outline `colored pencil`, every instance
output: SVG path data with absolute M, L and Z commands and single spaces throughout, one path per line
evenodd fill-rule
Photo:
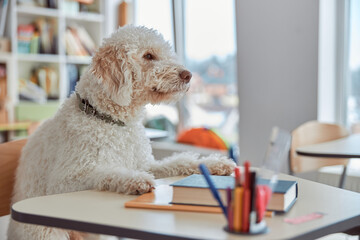
M 236 232 L 240 232 L 242 229 L 242 207 L 243 191 L 244 191 L 243 187 L 236 187 L 235 191 L 234 192 L 234 212 L 233 210 L 234 229 Z
M 227 212 L 227 211 L 224 205 L 223 204 L 219 194 L 215 186 L 210 177 L 210 174 L 205 164 L 200 164 L 199 166 L 200 170 L 205 178 L 208 184 L 213 196 L 219 204 L 222 210 L 224 215 L 225 215 L 226 219 L 228 219 Z

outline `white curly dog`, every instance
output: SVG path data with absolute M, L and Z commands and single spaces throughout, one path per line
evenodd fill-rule
M 213 175 L 230 175 L 236 165 L 225 156 L 213 155 L 205 157 L 190 153 L 180 153 L 159 161 L 154 159 L 150 142 L 146 136 L 143 124 L 144 106 L 149 103 L 156 104 L 163 102 L 167 103 L 179 100 L 188 91 L 191 73 L 181 65 L 171 47 L 157 31 L 143 27 L 127 26 L 119 29 L 105 40 L 94 56 L 90 65 L 76 87 L 76 92 L 67 99 L 54 117 L 43 123 L 33 135 L 29 137 L 27 144 L 23 149 L 16 175 L 13 202 L 32 197 L 91 189 L 95 189 L 130 194 L 141 194 L 151 191 L 154 187 L 154 179 L 158 178 L 199 173 L 198 167 L 199 163 L 205 163 Z M 11 220 L 7 236 L 11 240 L 37 240 L 93 239 L 95 235 L 60 229 L 19 223 Z

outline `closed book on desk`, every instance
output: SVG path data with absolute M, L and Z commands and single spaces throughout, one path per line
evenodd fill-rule
M 172 184 L 173 188 L 173 193 L 172 204 L 200 205 L 207 206 L 218 206 L 217 202 L 212 195 L 207 183 L 202 175 L 194 174 Z M 279 180 L 275 187 L 270 201 L 267 207 L 268 210 L 279 212 L 287 212 L 296 201 L 298 192 L 296 181 Z M 210 176 L 216 187 L 224 204 L 226 201 L 226 188 L 229 187 L 233 188 L 234 184 L 234 177 L 230 176 Z M 258 184 L 268 184 L 270 180 L 264 179 L 258 179 Z
M 135 198 L 125 203 L 125 207 L 130 208 L 153 209 L 159 210 L 182 211 L 195 212 L 216 213 L 222 213 L 221 208 L 216 206 L 194 205 L 176 204 L 172 204 L 173 187 L 166 185 L 157 185 L 153 192 L 146 193 Z
M 269 203 L 267 207 L 267 210 L 271 211 L 282 212 L 287 212 L 293 205 L 296 201 L 298 196 L 298 185 L 296 181 L 282 180 L 278 180 L 278 181 L 274 189 L 273 188 L 273 193 Z M 266 185 L 270 184 L 268 179 L 258 179 L 257 185 L 258 184 L 262 185 Z

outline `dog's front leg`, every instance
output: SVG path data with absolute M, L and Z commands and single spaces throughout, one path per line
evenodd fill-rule
M 116 169 L 98 170 L 92 174 L 92 178 L 93 188 L 100 190 L 111 191 L 120 193 L 131 194 L 140 194 L 144 193 L 149 192 L 154 188 L 155 184 L 154 180 L 154 176 L 144 171 L 140 171 L 129 169 L 123 169 Z
M 156 178 L 161 178 L 175 176 L 184 175 L 199 174 L 200 172 L 198 167 L 200 163 L 204 163 L 208 167 L 211 174 L 216 175 L 230 175 L 233 171 L 236 165 L 232 160 L 223 155 L 217 154 L 210 154 L 209 156 L 201 157 L 198 153 L 185 152 L 183 153 L 176 153 L 171 156 L 158 161 L 153 161 L 151 165 L 150 171 L 154 174 Z

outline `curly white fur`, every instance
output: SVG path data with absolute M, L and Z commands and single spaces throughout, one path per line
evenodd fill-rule
M 121 127 L 86 114 L 79 109 L 75 94 L 66 100 L 54 117 L 43 123 L 29 139 L 23 150 L 16 176 L 13 203 L 28 198 L 45 195 L 90 189 L 96 189 L 129 194 L 141 194 L 152 190 L 155 178 L 198 173 L 198 163 L 206 163 L 213 174 L 228 175 L 233 171 L 234 163 L 225 157 L 216 155 L 200 158 L 197 154 L 191 153 L 176 154 L 161 161 L 154 160 L 150 143 L 146 137 L 142 119 L 144 107 L 147 103 L 157 104 L 161 102 L 177 101 L 189 88 L 189 82 L 180 77 L 180 73 L 187 70 L 178 61 L 170 46 L 156 31 L 142 27 L 127 26 L 119 29 L 109 38 L 105 40 L 93 58 L 92 64 L 81 78 L 76 88 L 81 97 L 88 100 L 99 112 L 111 115 L 113 119 L 124 121 L 127 126 Z M 12 220 L 7 234 L 10 240 L 69 239 L 88 239 L 90 235 L 63 230 L 18 223 Z

